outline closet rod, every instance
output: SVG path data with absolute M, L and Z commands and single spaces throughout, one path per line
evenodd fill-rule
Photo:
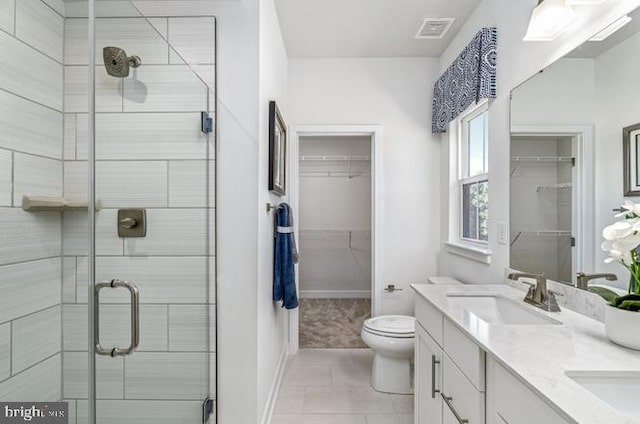
M 571 162 L 575 159 L 572 157 L 555 156 L 549 157 L 538 156 L 530 157 L 521 157 L 510 157 L 511 161 L 518 162 Z
M 369 161 L 371 160 L 370 156 L 359 155 L 351 156 L 313 156 L 305 155 L 299 157 L 300 161 L 326 161 L 335 162 L 358 161 Z

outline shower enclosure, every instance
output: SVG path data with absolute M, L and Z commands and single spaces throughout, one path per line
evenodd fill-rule
M 215 422 L 215 377 L 216 373 L 215 298 L 215 18 L 210 16 L 143 16 L 130 1 L 0 0 L 0 402 L 68 401 L 70 423 L 172 423 Z

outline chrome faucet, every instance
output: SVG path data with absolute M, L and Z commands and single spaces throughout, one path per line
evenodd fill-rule
M 618 277 L 614 274 L 610 273 L 588 274 L 580 271 L 577 275 L 577 283 L 576 287 L 583 290 L 588 290 L 588 281 L 596 279 L 604 278 L 608 281 L 616 281 Z
M 562 295 L 562 294 L 552 291 L 547 288 L 547 280 L 544 273 L 525 273 L 516 272 L 508 274 L 508 279 L 516 281 L 522 278 L 532 278 L 536 280 L 535 284 L 524 282 L 530 286 L 526 295 L 524 301 L 534 306 L 549 312 L 559 312 L 560 308 L 555 297 L 556 294 Z

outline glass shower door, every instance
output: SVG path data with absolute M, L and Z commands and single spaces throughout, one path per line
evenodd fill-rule
M 96 209 L 94 214 L 95 276 L 89 279 L 94 289 L 95 395 L 95 417 L 98 424 L 129 423 L 177 424 L 216 420 L 206 412 L 215 391 L 215 337 L 210 328 L 215 316 L 212 261 L 213 253 L 213 137 L 207 116 L 214 84 L 215 22 L 214 17 L 144 17 L 132 11 L 113 18 L 99 11 L 95 21 L 95 147 L 93 153 L 86 149 L 88 161 L 93 156 Z M 87 166 L 79 161 L 68 174 L 86 176 Z M 86 415 L 92 415 L 89 403 Z

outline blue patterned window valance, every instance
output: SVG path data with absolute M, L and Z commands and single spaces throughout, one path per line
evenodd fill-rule
M 483 98 L 495 98 L 497 94 L 496 71 L 497 41 L 497 28 L 483 28 L 473 39 L 469 45 L 465 48 L 446 71 L 436 82 L 434 86 L 432 120 L 432 133 L 439 133 L 446 132 L 447 124 L 469 107 L 473 102 L 477 102 Z

